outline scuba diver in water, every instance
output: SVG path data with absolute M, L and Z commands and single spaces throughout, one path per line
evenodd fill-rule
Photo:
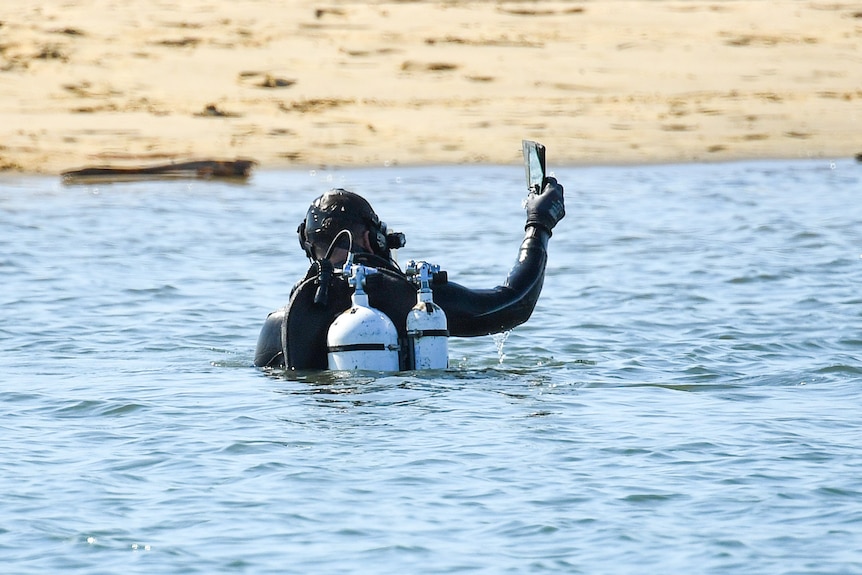
M 397 329 L 402 349 L 406 349 L 407 333 L 405 319 L 417 302 L 417 285 L 398 267 L 390 252 L 405 245 L 403 234 L 389 232 L 367 201 L 357 194 L 341 189 L 333 189 L 314 200 L 298 228 L 299 243 L 312 264 L 304 278 L 294 286 L 287 306 L 269 314 L 259 335 L 254 363 L 258 367 L 285 367 L 293 369 L 327 369 L 327 332 L 338 316 L 350 308 L 353 289 L 339 272 L 341 266 L 359 264 L 373 268 L 374 273 L 364 277 L 363 286 L 371 306 L 389 317 Z M 464 337 L 486 335 L 506 331 L 529 320 L 541 291 L 547 259 L 547 246 L 554 227 L 565 215 L 563 187 L 552 177 L 547 177 L 527 197 L 525 233 L 516 262 L 503 285 L 488 289 L 470 289 L 448 280 L 444 272 L 433 274 L 433 303 L 442 308 L 448 321 L 448 335 Z M 401 352 L 400 369 L 413 369 L 408 359 Z

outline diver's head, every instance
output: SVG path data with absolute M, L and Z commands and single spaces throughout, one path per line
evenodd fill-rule
M 388 233 L 386 224 L 381 221 L 368 202 L 358 194 L 342 189 L 332 189 L 314 200 L 308 210 L 304 220 L 297 229 L 300 244 L 308 257 L 313 260 L 325 259 L 332 256 L 336 249 L 347 250 L 354 252 L 369 252 L 389 260 L 391 259 L 390 250 L 404 246 L 404 235 Z M 343 233 L 346 229 L 351 234 Z

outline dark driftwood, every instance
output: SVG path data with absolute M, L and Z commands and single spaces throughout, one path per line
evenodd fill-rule
M 181 178 L 214 179 L 247 179 L 256 162 L 252 160 L 236 160 L 230 161 L 202 160 L 167 164 L 145 167 L 93 167 L 63 172 L 61 175 L 65 183 L 80 183 L 96 181 L 125 181 L 143 179 Z

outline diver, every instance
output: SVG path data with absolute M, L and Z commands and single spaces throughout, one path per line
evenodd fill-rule
M 404 319 L 416 302 L 416 288 L 392 258 L 392 251 L 405 245 L 404 234 L 390 232 L 366 200 L 357 194 L 343 189 L 333 189 L 315 199 L 297 230 L 301 247 L 311 262 L 308 272 L 293 288 L 287 306 L 268 314 L 259 336 L 254 361 L 255 366 L 297 369 L 327 369 L 327 331 L 337 316 L 351 307 L 352 289 L 338 271 L 351 253 L 352 262 L 375 268 L 378 272 L 367 277 L 365 287 L 371 306 L 385 313 L 398 328 L 400 341 L 406 339 Z M 437 274 L 433 286 L 433 301 L 443 309 L 448 320 L 449 335 L 464 337 L 486 335 L 506 331 L 529 320 L 542 289 L 547 258 L 547 246 L 554 227 L 565 215 L 563 187 L 552 177 L 544 177 L 540 192 L 538 187 L 527 197 L 525 233 L 516 262 L 503 285 L 488 289 L 470 289 L 448 280 L 444 272 Z M 402 360 L 401 369 L 409 369 L 409 364 Z

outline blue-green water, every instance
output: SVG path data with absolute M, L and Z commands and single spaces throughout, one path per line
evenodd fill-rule
M 175 181 L 63 187 L 57 178 L 0 178 L 0 374 L 0 562 L 9 573 L 302 573 L 422 574 L 451 573 L 698 573 L 862 573 L 862 294 L 862 165 L 841 160 L 640 167 L 567 168 L 555 170 L 567 191 L 567 217 L 554 232 L 544 293 L 531 320 L 504 337 L 452 339 L 450 371 L 386 376 L 266 373 L 251 367 L 258 330 L 267 312 L 285 303 L 290 287 L 307 267 L 294 232 L 311 199 L 333 185 L 366 194 L 390 228 L 405 232 L 409 242 L 399 258 L 438 262 L 458 283 L 488 288 L 504 280 L 522 237 L 523 170 L 520 166 L 371 169 L 322 172 L 257 172 L 248 185 Z

